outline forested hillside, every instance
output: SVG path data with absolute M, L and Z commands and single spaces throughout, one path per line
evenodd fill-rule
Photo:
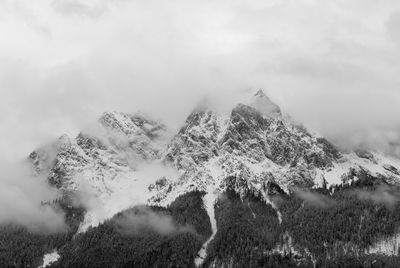
M 287 195 L 275 185 L 270 192 L 275 208 L 250 192 L 243 198 L 230 189 L 220 195 L 214 206 L 218 232 L 207 248 L 207 255 L 203 267 L 288 267 L 336 267 L 400 267 L 400 258 L 396 256 L 387 256 L 372 254 L 366 254 L 366 250 L 382 238 L 389 237 L 397 233 L 400 225 L 400 205 L 397 201 L 400 192 L 398 188 L 387 184 L 382 180 L 365 177 L 352 185 L 342 186 L 329 189 L 293 189 L 292 195 Z M 211 236 L 211 223 L 203 204 L 204 192 L 194 191 L 179 197 L 166 208 L 154 206 L 137 206 L 119 213 L 112 218 L 84 233 L 76 234 L 79 223 L 82 219 L 84 210 L 67 205 L 68 200 L 64 199 L 58 200 L 52 205 L 64 210 L 69 228 L 65 233 L 51 234 L 30 233 L 26 228 L 13 225 L 2 226 L 0 230 L 1 240 L 0 267 L 36 267 L 40 265 L 44 254 L 56 249 L 62 257 L 50 267 L 194 267 L 194 261 L 202 245 Z M 380 200 L 372 198 L 378 194 L 386 194 L 387 198 Z
M 53 267 L 189 267 L 194 266 L 194 259 L 202 244 L 211 233 L 211 226 L 206 212 L 202 207 L 202 197 L 205 193 L 197 192 L 191 192 L 180 197 L 167 208 L 155 207 L 137 207 L 124 211 L 97 227 L 91 228 L 85 233 L 77 236 L 60 249 L 61 258 Z M 155 222 L 151 218 L 155 216 Z
M 72 239 L 72 238 L 77 231 L 80 223 L 83 219 L 84 209 L 79 207 L 75 207 L 71 205 L 72 202 L 68 196 L 64 196 L 64 198 L 57 200 L 50 204 L 43 204 L 53 206 L 65 212 L 65 220 L 68 227 L 64 232 L 51 234 L 45 233 L 32 232 L 24 227 L 16 225 L 6 225 L 0 226 L 0 267 L 36 267 L 42 264 L 43 255 L 56 248 L 60 248 Z

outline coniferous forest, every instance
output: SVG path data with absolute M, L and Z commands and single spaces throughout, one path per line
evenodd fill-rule
M 400 206 L 397 202 L 392 206 L 370 200 L 362 200 L 357 195 L 358 191 L 374 193 L 382 184 L 370 183 L 366 180 L 350 187 L 344 186 L 333 189 L 315 189 L 307 193 L 315 198 L 309 200 L 295 193 L 289 196 L 280 191 L 276 191 L 272 198 L 277 207 L 273 207 L 251 193 L 242 198 L 230 189 L 220 195 L 215 205 L 215 212 L 218 231 L 208 247 L 204 267 L 314 267 L 393 267 L 400 267 L 400 257 L 371 254 L 365 254 L 367 249 L 380 239 L 396 234 L 400 225 Z M 40 265 L 44 254 L 56 248 L 62 257 L 50 267 L 194 267 L 194 260 L 202 245 L 211 234 L 211 225 L 201 197 L 206 193 L 194 191 L 179 197 L 166 208 L 139 206 L 121 212 L 97 227 L 91 228 L 84 233 L 76 234 L 79 223 L 83 218 L 84 209 L 67 205 L 67 200 L 57 200 L 54 204 L 65 211 L 69 229 L 63 234 L 48 234 L 32 233 L 23 227 L 12 225 L 2 226 L 0 230 L 1 240 L 0 267 L 36 267 Z M 150 222 L 129 222 L 130 218 L 139 220 L 141 215 Z M 155 228 L 150 221 L 152 217 L 163 224 Z M 281 223 L 277 211 L 281 212 Z

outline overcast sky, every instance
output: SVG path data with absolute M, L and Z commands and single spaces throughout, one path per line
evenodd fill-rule
M 294 117 L 316 131 L 349 146 L 362 141 L 388 150 L 388 144 L 399 143 L 400 136 L 400 1 L 396 0 L 228 0 L 212 1 L 170 0 L 166 1 L 144 0 L 0 0 L 0 156 L 9 159 L 21 158 L 42 143 L 63 133 L 75 135 L 80 128 L 93 121 L 105 110 L 132 112 L 142 110 L 155 114 L 172 124 L 180 123 L 196 102 L 206 96 L 224 104 L 235 101 L 240 95 L 249 94 L 262 87 L 284 109 Z

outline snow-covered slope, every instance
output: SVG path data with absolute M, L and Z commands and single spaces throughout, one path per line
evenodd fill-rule
M 194 190 L 223 192 L 228 188 L 234 190 L 242 196 L 251 193 L 270 203 L 270 196 L 277 191 L 291 192 L 291 187 L 322 187 L 351 182 L 366 174 L 383 178 L 390 183 L 400 183 L 400 161 L 378 153 L 361 151 L 348 153 L 339 152 L 333 145 L 323 138 L 315 136 L 283 115 L 281 109 L 268 98 L 262 91 L 258 91 L 246 104 L 237 104 L 229 114 L 220 114 L 205 106 L 194 110 L 177 133 L 173 136 L 164 124 L 141 114 L 130 115 L 116 112 L 104 113 L 99 121 L 102 130 L 95 133 L 81 133 L 75 138 L 63 136 L 55 143 L 35 151 L 30 156 L 37 171 L 48 174 L 49 182 L 66 192 L 71 191 L 83 192 L 88 211 L 81 227 L 81 232 L 122 210 L 139 203 L 155 204 L 165 206 L 184 193 Z
M 71 138 L 65 135 L 61 136 L 57 141 L 33 152 L 30 156 L 37 171 L 48 174 L 48 179 L 50 183 L 67 193 L 72 191 L 77 194 L 87 211 L 84 221 L 81 225 L 80 231 L 84 231 L 90 226 L 96 226 L 105 219 L 109 218 L 118 212 L 139 203 L 145 203 L 149 196 L 148 185 L 158 178 L 151 175 L 158 176 L 157 172 L 148 173 L 142 169 L 151 169 L 157 171 L 162 164 L 155 161 L 160 157 L 166 142 L 170 140 L 169 131 L 163 124 L 140 115 L 131 115 L 113 112 L 103 114 L 99 121 L 101 127 L 96 135 L 91 133 L 81 133 L 75 138 Z M 163 172 L 160 176 L 168 176 L 172 173 L 162 167 Z

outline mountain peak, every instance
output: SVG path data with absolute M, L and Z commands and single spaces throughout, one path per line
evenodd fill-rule
M 276 118 L 277 117 L 281 117 L 282 115 L 281 111 L 279 106 L 270 100 L 270 99 L 265 93 L 262 89 L 259 89 L 253 96 L 251 99 L 249 104 L 260 112 L 265 116 Z
M 259 89 L 254 95 L 254 97 L 264 98 L 268 98 L 269 99 L 268 97 L 262 89 Z

